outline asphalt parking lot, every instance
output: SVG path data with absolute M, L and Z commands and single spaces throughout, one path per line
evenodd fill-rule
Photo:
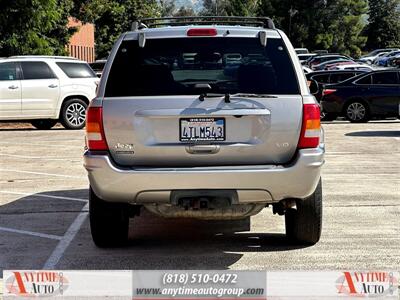
M 131 245 L 121 249 L 99 249 L 92 243 L 88 221 L 88 183 L 81 159 L 84 141 L 84 131 L 69 131 L 59 128 L 48 131 L 33 130 L 29 125 L 16 127 L 0 124 L 0 269 L 214 269 L 327 270 L 350 269 L 369 270 L 373 269 L 400 270 L 400 121 L 373 121 L 366 124 L 352 124 L 342 121 L 324 124 L 327 149 L 326 164 L 323 170 L 324 219 L 322 239 L 316 246 L 302 247 L 289 244 L 285 239 L 283 218 L 272 214 L 272 209 L 268 208 L 250 220 L 250 231 L 243 231 L 249 225 L 247 221 L 211 224 L 192 220 L 165 220 L 146 214 L 131 221 Z

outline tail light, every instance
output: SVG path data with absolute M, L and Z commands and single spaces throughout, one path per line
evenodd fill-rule
M 322 96 L 324 96 L 332 94 L 336 92 L 338 90 L 334 89 L 324 89 L 322 92 Z
M 319 143 L 321 126 L 320 123 L 320 108 L 318 104 L 303 104 L 303 119 L 301 133 L 300 138 L 298 144 L 298 149 L 310 148 L 314 148 L 318 147 Z
M 192 28 L 187 31 L 187 36 L 216 36 L 217 34 L 217 30 L 214 28 Z
M 108 148 L 105 137 L 104 132 L 102 118 L 102 107 L 89 107 L 86 114 L 86 140 L 87 146 L 89 150 L 108 150 Z

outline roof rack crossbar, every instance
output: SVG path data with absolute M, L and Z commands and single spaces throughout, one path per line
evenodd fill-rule
M 143 19 L 135 17 L 132 26 L 132 30 L 136 30 L 148 27 L 171 26 L 187 25 L 200 24 L 208 24 L 213 25 L 220 24 L 243 25 L 257 25 L 266 28 L 271 29 L 275 29 L 274 23 L 271 18 L 265 17 L 250 17 L 228 16 L 189 16 L 181 17 L 148 18 L 143 18 Z
M 237 21 L 233 23 L 229 21 L 217 21 L 219 22 L 211 21 L 192 21 L 194 22 L 190 22 L 190 24 L 195 25 L 210 25 L 223 24 L 242 25 L 251 25 L 249 24 L 262 26 L 265 24 L 262 22 L 253 21 L 251 22 L 241 21 Z M 187 22 L 165 22 L 163 23 L 148 23 L 147 26 L 150 27 L 170 26 L 174 26 L 183 25 L 187 24 Z

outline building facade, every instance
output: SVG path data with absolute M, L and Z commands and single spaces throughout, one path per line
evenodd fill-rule
M 94 25 L 89 23 L 83 24 L 79 21 L 74 18 L 69 18 L 68 27 L 77 27 L 77 32 L 71 37 L 70 42 L 67 46 L 68 51 L 70 56 L 89 62 L 95 61 L 95 52 L 94 29 Z

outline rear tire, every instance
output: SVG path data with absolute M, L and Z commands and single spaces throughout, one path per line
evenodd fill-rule
M 285 219 L 286 235 L 290 240 L 300 244 L 307 244 L 312 245 L 317 243 L 320 239 L 322 226 L 322 185 L 321 178 L 316 189 L 312 195 L 305 199 L 296 201 L 297 209 L 289 208 L 285 214 Z
M 58 120 L 52 119 L 40 119 L 36 120 L 32 120 L 31 123 L 34 127 L 40 130 L 48 130 L 50 129 L 57 124 Z
M 344 114 L 347 120 L 348 120 L 353 123 L 363 123 L 368 122 L 370 118 L 368 106 L 362 101 L 358 100 L 354 100 L 346 105 L 344 110 Z
M 91 234 L 94 242 L 99 248 L 118 247 L 123 246 L 128 242 L 129 220 L 129 205 L 127 204 L 106 202 L 98 197 L 90 187 L 89 194 L 89 211 Z
M 76 98 L 74 99 L 70 99 L 64 102 L 62 106 L 60 117 L 60 121 L 66 129 L 81 129 L 85 126 L 86 116 L 87 103 L 81 99 Z

